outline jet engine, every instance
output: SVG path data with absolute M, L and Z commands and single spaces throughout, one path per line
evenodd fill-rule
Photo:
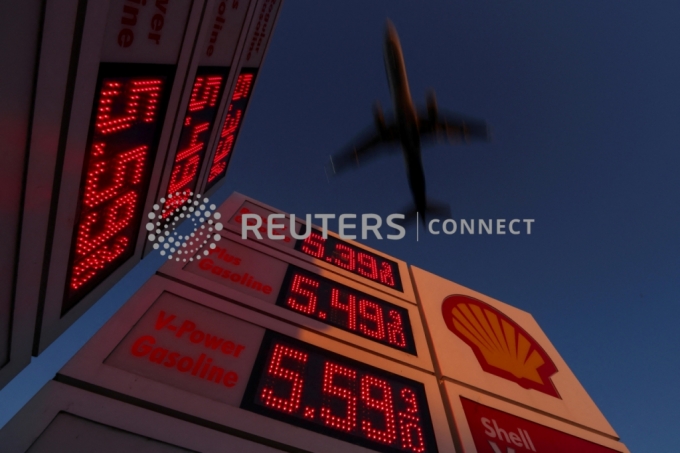
M 374 117 L 375 123 L 381 137 L 385 135 L 387 128 L 383 111 L 380 103 L 376 101 L 374 105 Z
M 435 92 L 431 90 L 427 92 L 426 100 L 428 119 L 431 123 L 436 123 L 438 119 L 438 110 L 436 98 L 435 96 Z

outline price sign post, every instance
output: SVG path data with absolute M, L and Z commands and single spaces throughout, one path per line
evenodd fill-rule
M 74 385 L 100 389 L 107 393 L 143 401 L 160 411 L 185 414 L 198 424 L 228 428 L 242 437 L 253 436 L 306 451 L 351 452 L 377 451 L 392 452 L 448 452 L 454 449 L 436 379 L 433 375 L 332 339 L 161 277 L 153 277 L 58 374 L 57 380 Z
M 45 6 L 35 92 L 34 110 L 27 173 L 15 299 L 19 304 L 35 304 L 38 308 L 33 354 L 38 354 L 82 314 L 111 286 L 139 261 L 144 238 L 139 235 L 142 217 L 152 206 L 151 188 L 158 184 L 173 121 L 184 86 L 195 38 L 199 32 L 202 12 L 206 5 L 203 1 L 189 2 L 133 4 L 124 0 L 106 2 L 69 1 Z

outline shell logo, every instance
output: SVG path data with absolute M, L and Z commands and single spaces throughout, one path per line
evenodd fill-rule
M 487 372 L 514 382 L 526 389 L 533 389 L 561 399 L 550 378 L 558 370 L 548 355 L 536 341 L 523 329 L 518 324 L 490 305 L 468 296 L 454 295 L 446 298 L 442 305 L 442 314 L 448 328 L 462 340 L 471 347 L 483 370 Z

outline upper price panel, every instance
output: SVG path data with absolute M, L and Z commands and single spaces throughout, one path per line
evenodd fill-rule
M 253 232 L 249 231 L 244 241 L 260 243 L 276 249 L 365 285 L 415 304 L 415 298 L 406 263 L 355 241 L 340 238 L 335 232 L 328 231 L 327 238 L 323 238 L 321 228 L 317 226 L 313 227 L 310 235 L 304 239 L 297 239 L 291 234 L 288 214 L 237 193 L 233 193 L 218 209 L 224 220 L 225 228 L 242 237 L 243 214 L 257 214 L 262 220 L 262 225 L 259 230 L 262 239 L 258 238 Z M 283 227 L 275 232 L 283 236 L 281 240 L 269 239 L 267 233 L 267 219 L 270 214 L 284 215 L 275 222 Z M 296 220 L 296 234 L 300 236 L 303 225 L 298 216 Z

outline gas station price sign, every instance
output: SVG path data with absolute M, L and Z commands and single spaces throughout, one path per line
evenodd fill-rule
M 293 311 L 371 340 L 414 355 L 416 351 L 408 311 L 404 308 L 368 295 L 331 280 L 289 264 L 276 304 Z
M 199 173 L 207 147 L 225 85 L 229 68 L 225 67 L 203 67 L 198 68 L 192 88 L 191 95 L 184 118 L 177 151 L 171 173 L 166 196 L 167 200 L 164 206 L 162 215 L 165 219 L 176 209 L 182 206 L 190 196 L 189 193 L 195 190 L 198 180 Z
M 257 74 L 257 68 L 243 68 L 238 76 L 232 97 L 229 104 L 226 117 L 219 137 L 219 141 L 208 173 L 206 191 L 211 188 L 225 176 L 227 168 L 235 142 L 239 133 L 243 118 L 251 96 Z
M 382 452 L 438 452 L 424 388 L 422 384 L 330 352 L 268 330 L 264 338 L 241 404 L 242 408 L 310 430 Z
M 310 236 L 303 240 L 298 240 L 295 245 L 295 249 L 305 254 L 324 261 L 370 280 L 398 291 L 403 292 L 403 288 L 397 263 L 381 256 L 370 252 L 338 238 L 331 236 L 324 238 L 318 230 L 312 229 Z
M 62 306 L 62 315 L 133 255 L 152 168 L 174 73 L 174 65 L 101 63 L 92 117 L 90 121 L 88 144 L 83 168 L 73 241 L 71 247 L 65 296 Z

